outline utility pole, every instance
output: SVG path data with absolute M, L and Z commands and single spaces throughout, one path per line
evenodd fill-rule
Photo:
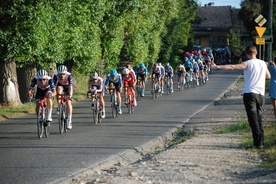
M 271 35 L 270 33 L 271 40 L 272 41 L 268 43 L 267 56 L 267 61 L 270 62 L 272 61 L 272 51 L 273 37 L 272 24 L 273 20 L 272 22 L 273 12 L 273 0 L 269 0 L 269 22 L 268 20 L 269 24 L 269 28 L 271 29 Z

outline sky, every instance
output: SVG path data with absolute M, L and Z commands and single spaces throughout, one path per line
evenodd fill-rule
M 211 2 L 214 2 L 214 6 L 227 6 L 231 5 L 231 6 L 236 8 L 240 8 L 240 4 L 241 0 L 198 0 L 198 2 L 201 2 L 201 5 L 204 6 L 204 4 L 207 4 Z

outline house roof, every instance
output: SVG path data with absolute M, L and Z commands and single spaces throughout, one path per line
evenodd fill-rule
M 233 24 L 232 25 L 231 6 L 203 6 L 202 8 L 201 6 L 198 12 L 198 15 L 201 19 L 201 23 L 193 26 L 195 28 L 212 28 L 227 29 L 231 28 Z

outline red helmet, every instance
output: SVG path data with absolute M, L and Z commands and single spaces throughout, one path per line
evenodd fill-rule
M 191 55 L 189 52 L 185 52 L 185 56 L 187 57 Z

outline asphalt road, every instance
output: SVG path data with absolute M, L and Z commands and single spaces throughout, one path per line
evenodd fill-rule
M 83 172 L 100 164 L 115 161 L 119 157 L 129 157 L 131 160 L 131 153 L 143 152 L 145 147 L 141 146 L 160 139 L 160 137 L 182 125 L 190 118 L 202 110 L 228 89 L 238 77 L 242 73 L 235 71 L 215 71 L 209 78 L 207 85 L 189 89 L 181 92 L 177 91 L 175 82 L 175 92 L 171 95 L 165 95 L 161 98 L 155 99 L 151 99 L 149 88 L 146 92 L 146 96 L 142 98 L 135 110 L 134 114 L 128 114 L 125 106 L 123 104 L 123 114 L 114 119 L 111 116 L 111 111 L 108 100 L 108 95 L 106 95 L 106 117 L 101 124 L 95 125 L 93 123 L 89 99 L 74 103 L 73 124 L 73 129 L 62 135 L 59 134 L 56 115 L 53 116 L 53 121 L 50 128 L 50 138 L 37 139 L 36 124 L 36 119 L 35 115 L 31 115 L 0 122 L 0 183 L 18 183 L 22 184 L 39 183 L 58 183 L 78 173 Z

